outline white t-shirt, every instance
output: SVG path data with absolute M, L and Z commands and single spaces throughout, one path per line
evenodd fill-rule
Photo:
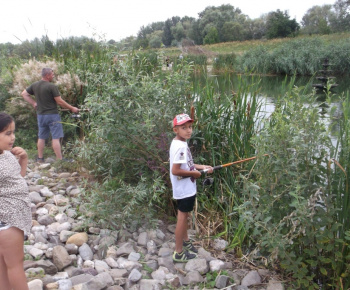
M 170 147 L 170 178 L 172 183 L 173 193 L 173 199 L 181 199 L 195 195 L 197 191 L 196 188 L 196 182 L 195 178 L 191 177 L 178 180 L 176 176 L 172 174 L 172 168 L 173 164 L 181 164 L 180 168 L 184 170 L 193 171 L 195 170 L 195 167 L 190 150 L 188 146 L 187 142 L 179 140 L 173 140 Z

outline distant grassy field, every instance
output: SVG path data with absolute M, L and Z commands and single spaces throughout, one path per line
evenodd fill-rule
M 268 50 L 272 50 L 282 45 L 294 40 L 299 39 L 314 39 L 312 38 L 321 39 L 328 43 L 334 43 L 338 41 L 343 40 L 350 37 L 350 32 L 345 33 L 341 33 L 326 35 L 311 35 L 313 36 L 305 35 L 299 36 L 295 38 L 284 38 L 268 40 L 259 40 L 239 41 L 220 43 L 215 44 L 211 45 L 205 45 L 197 46 L 199 50 L 201 50 L 210 55 L 234 53 L 239 56 L 248 51 L 259 46 L 264 46 Z M 176 56 L 181 54 L 181 49 L 172 47 L 173 48 L 162 48 L 161 50 L 167 55 L 172 56 Z

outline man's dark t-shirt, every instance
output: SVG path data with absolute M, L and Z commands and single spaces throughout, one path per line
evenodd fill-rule
M 41 80 L 37 82 L 36 82 L 29 86 L 26 90 L 30 95 L 34 95 L 36 99 L 37 105 L 37 114 L 41 115 L 54 114 L 58 114 L 57 104 L 54 98 L 60 96 L 60 94 L 57 87 L 53 84 L 50 82 Z

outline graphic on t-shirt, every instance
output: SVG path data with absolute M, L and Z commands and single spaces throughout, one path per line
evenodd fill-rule
M 184 158 L 184 152 L 181 152 L 180 155 L 179 160 L 184 160 L 185 156 Z
M 194 171 L 195 169 L 194 163 L 192 157 L 191 153 L 189 148 L 187 146 L 187 156 L 188 156 L 187 160 L 188 160 L 187 164 L 190 170 L 190 171 Z M 190 178 L 192 182 L 195 182 L 195 178 L 192 177 Z

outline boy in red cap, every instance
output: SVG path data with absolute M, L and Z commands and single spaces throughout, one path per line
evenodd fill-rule
M 212 166 L 194 164 L 190 150 L 186 141 L 192 136 L 192 126 L 193 120 L 186 114 L 179 114 L 173 120 L 173 130 L 177 136 L 173 140 L 170 147 L 170 177 L 172 184 L 173 194 L 173 198 L 177 200 L 178 210 L 177 223 L 175 233 L 175 250 L 173 256 L 173 261 L 178 262 L 186 262 L 191 259 L 196 258 L 198 250 L 193 245 L 189 239 L 187 231 L 188 225 L 187 221 L 189 214 L 193 209 L 196 196 L 196 179 L 200 177 L 201 173 L 197 170 L 207 169 L 210 174 L 213 170 Z M 190 177 L 188 178 L 179 178 L 177 177 Z

